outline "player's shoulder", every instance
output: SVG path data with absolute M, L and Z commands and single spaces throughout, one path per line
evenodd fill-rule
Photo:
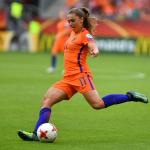
M 84 27 L 81 32 L 81 33 L 86 35 L 87 34 L 90 32 L 86 29 Z
M 84 28 L 82 31 L 82 36 L 86 38 L 87 39 L 93 39 L 93 37 L 91 33 L 86 29 Z

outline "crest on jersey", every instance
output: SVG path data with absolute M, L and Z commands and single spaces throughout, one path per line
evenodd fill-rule
M 88 33 L 87 35 L 86 33 L 86 37 L 87 37 L 89 41 L 93 41 L 93 36 L 92 35 Z

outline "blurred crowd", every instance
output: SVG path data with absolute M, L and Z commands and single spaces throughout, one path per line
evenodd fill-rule
M 59 11 L 57 9 L 56 11 L 51 13 L 55 13 L 55 17 L 57 13 L 58 15 L 56 18 L 42 18 L 40 13 L 39 12 L 40 7 L 42 7 L 41 4 L 43 3 L 47 6 L 46 8 L 50 10 L 52 10 L 50 8 L 54 7 L 55 2 L 61 2 L 63 11 L 65 12 L 71 8 L 76 7 L 85 7 L 89 8 L 89 9 L 93 15 L 94 16 L 96 16 L 98 20 L 109 19 L 117 21 L 130 20 L 140 20 L 149 21 L 150 23 L 150 0 L 43 0 L 0 0 L 0 31 L 13 31 L 14 36 L 12 38 L 11 43 L 12 43 L 9 49 L 22 49 L 26 49 L 27 38 L 27 33 L 31 33 L 33 35 L 41 35 L 42 32 L 45 27 L 49 26 L 50 29 L 49 20 L 52 22 L 56 22 L 60 20 L 59 16 Z M 46 9 L 43 10 L 46 11 Z M 25 44 L 24 48 L 23 47 Z
M 150 0 L 81 0 L 83 1 L 77 0 L 66 0 L 66 4 L 65 5 L 69 8 L 73 7 L 77 7 L 84 6 L 89 8 L 94 15 L 101 19 L 101 18 L 105 18 L 118 20 L 131 19 L 135 19 L 150 20 Z
M 150 0 L 81 0 L 64 0 L 64 8 L 67 10 L 73 7 L 79 7 L 84 6 L 89 8 L 92 14 L 98 18 L 99 19 L 106 19 L 104 18 L 115 20 L 127 20 L 125 19 L 132 20 L 145 20 L 150 21 Z M 35 1 L 36 0 L 0 0 L 0 21 L 1 19 L 0 26 L 0 30 L 2 30 L 7 28 L 8 30 L 12 28 L 14 29 L 15 28 L 17 32 L 18 30 L 18 26 L 17 24 L 18 22 L 22 24 L 21 27 L 25 28 L 25 24 L 23 23 L 27 23 L 33 19 L 38 18 L 39 16 L 38 11 L 40 6 L 39 5 L 39 0 Z M 13 2 L 18 2 L 22 5 L 21 7 L 23 8 L 13 8 L 12 5 Z M 20 17 L 12 16 L 17 12 L 12 12 L 11 8 L 17 11 L 20 10 Z M 55 1 L 56 0 L 52 0 L 51 3 L 52 5 Z M 17 17 L 17 21 L 16 23 L 16 19 Z M 21 13 L 22 10 L 22 15 Z
M 15 50 L 19 49 L 23 50 L 27 48 L 27 42 L 28 44 L 27 37 L 27 32 L 35 34 L 38 34 L 40 31 L 40 24 L 38 21 L 38 10 L 36 6 L 25 3 L 29 0 L 0 0 L 0 31 L 13 31 L 10 33 L 12 33 L 10 42 L 9 47 L 10 50 Z M 6 36 L 5 35 L 5 33 L 1 32 L 0 37 Z M 0 41 L 2 43 L 4 43 L 1 37 Z

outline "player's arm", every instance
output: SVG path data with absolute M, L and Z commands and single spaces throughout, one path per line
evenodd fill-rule
M 58 33 L 57 34 L 55 38 L 55 39 L 62 38 L 64 36 L 69 36 L 71 32 L 71 30 L 69 29 L 67 29 L 63 31 Z
M 90 41 L 88 44 L 89 52 L 90 53 L 92 57 L 94 57 L 98 56 L 99 52 L 99 50 L 96 45 L 94 41 Z

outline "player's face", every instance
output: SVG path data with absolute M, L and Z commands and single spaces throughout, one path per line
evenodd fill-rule
M 67 20 L 69 24 L 73 31 L 77 33 L 78 32 L 80 32 L 83 27 L 83 18 L 78 17 L 75 13 L 72 13 L 67 15 Z

